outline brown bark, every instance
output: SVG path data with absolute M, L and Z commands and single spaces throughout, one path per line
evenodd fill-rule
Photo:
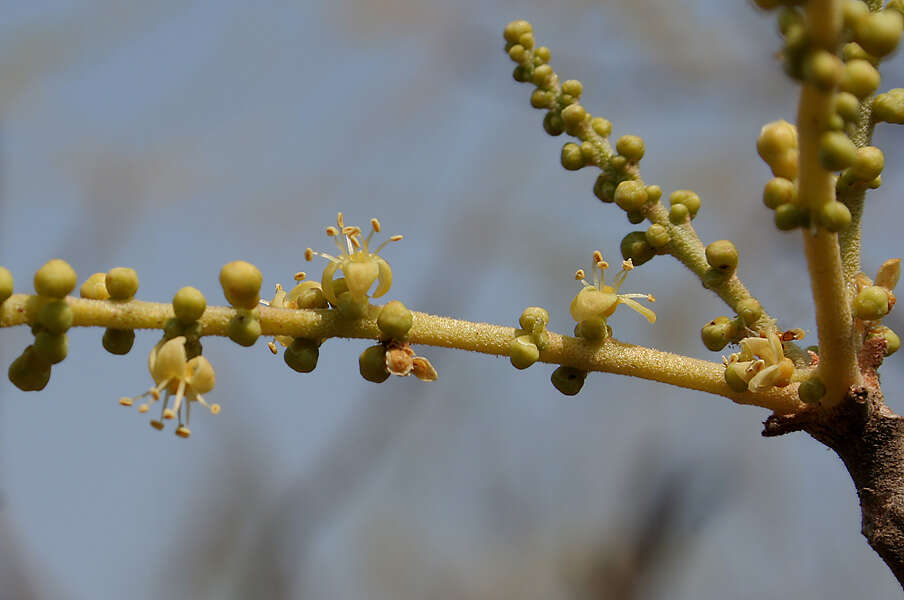
M 860 502 L 862 518 L 861 531 L 871 546 L 887 564 L 904 588 L 904 417 L 895 414 L 886 406 L 878 386 L 852 388 L 845 401 L 833 410 L 825 411 L 817 407 L 794 415 L 769 417 L 764 424 L 763 436 L 771 437 L 795 431 L 804 431 L 836 452 L 844 463 L 854 483 Z

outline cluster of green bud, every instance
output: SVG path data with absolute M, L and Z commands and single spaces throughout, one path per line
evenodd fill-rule
M 549 313 L 541 307 L 528 307 L 522 313 L 519 319 L 520 328 L 515 330 L 513 339 L 509 345 L 509 355 L 512 365 L 519 369 L 526 369 L 538 360 L 541 352 L 548 346 L 549 338 L 546 328 L 549 322 Z
M 111 298 L 106 286 L 106 273 L 93 273 L 80 287 L 80 298 L 96 300 L 106 300 Z
M 117 267 L 109 271 L 105 276 L 104 282 L 110 299 L 114 300 L 127 301 L 132 299 L 137 292 L 139 286 L 139 282 L 137 274 L 133 269 L 125 267 Z
M 261 333 L 261 327 L 258 306 L 260 302 L 260 289 L 263 277 L 257 267 L 245 261 L 233 261 L 223 266 L 219 275 L 219 280 L 226 300 L 236 309 L 235 315 L 230 319 L 227 328 L 227 334 L 230 339 L 242 346 L 248 347 L 254 345 Z
M 551 376 L 551 381 L 554 387 L 560 392 L 565 395 L 570 396 L 576 395 L 582 388 L 588 372 L 580 369 L 566 366 L 560 366 L 554 370 Z
M 310 373 L 316 368 L 319 356 L 319 351 L 320 341 L 303 338 L 295 338 L 286 348 L 284 352 L 284 360 L 287 366 L 298 372 L 305 373 Z
M 735 342 L 742 336 L 745 330 L 746 320 L 740 316 L 734 319 L 724 316 L 720 316 L 710 322 L 701 329 L 701 338 L 705 347 L 712 351 L 720 351 L 725 348 L 728 344 Z
M 723 277 L 727 278 L 734 274 L 738 264 L 738 252 L 736 247 L 730 240 L 719 240 L 708 245 L 705 249 L 705 254 L 706 260 L 710 267 Z
M 677 225 L 684 224 L 694 219 L 701 205 L 701 199 L 696 193 L 690 190 L 676 190 L 670 194 L 669 198 L 670 202 L 669 219 L 672 224 Z
M 855 157 L 848 166 L 841 172 L 836 185 L 838 191 L 846 191 L 862 190 L 867 188 L 876 189 L 881 186 L 881 174 L 884 168 L 884 154 L 880 149 L 874 146 L 865 146 L 856 149 Z
M 663 226 L 659 224 L 652 224 L 644 234 L 647 244 L 657 252 L 664 252 L 666 247 L 671 240 L 668 230 Z
M 380 311 L 377 320 L 377 324 L 383 336 L 388 339 L 402 340 L 406 339 L 413 322 L 413 314 L 401 301 L 389 301 Z
M 872 106 L 872 117 L 877 122 L 885 122 L 897 124 L 904 124 L 904 88 L 895 88 L 878 95 L 873 99 Z
M 883 10 L 875 12 L 870 12 L 869 8 L 864 2 L 856 1 L 848 1 L 844 8 L 844 18 L 845 26 L 850 29 L 854 41 L 861 46 L 866 53 L 878 59 L 884 58 L 895 50 L 901 38 L 904 22 L 900 10 L 890 6 Z
M 95 274 L 83 283 L 80 289 L 80 294 L 84 297 L 89 297 L 102 300 L 129 301 L 133 299 L 139 287 L 139 280 L 135 270 L 125 267 L 115 267 L 105 274 Z M 116 355 L 125 355 L 132 349 L 135 338 L 134 330 L 124 329 L 107 328 L 104 332 L 102 339 L 102 346 L 110 353 Z
M 757 141 L 757 150 L 759 155 L 772 171 L 774 176 L 792 180 L 796 179 L 798 171 L 798 137 L 796 127 L 784 120 L 780 120 L 766 124 L 762 127 Z
M 900 337 L 892 330 L 886 326 L 881 325 L 872 327 L 867 335 L 867 339 L 880 339 L 884 342 L 885 348 L 884 353 L 885 357 L 891 356 L 893 354 L 900 348 L 901 342 Z
M 624 260 L 630 260 L 635 267 L 641 265 L 652 259 L 656 254 L 656 250 L 649 242 L 645 231 L 634 231 L 628 233 L 621 241 L 620 246 L 620 250 Z

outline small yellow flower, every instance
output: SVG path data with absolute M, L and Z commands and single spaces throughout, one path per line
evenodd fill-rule
M 772 387 L 784 387 L 790 384 L 795 368 L 791 359 L 785 357 L 780 337 L 777 333 L 773 332 L 766 337 L 751 337 L 745 338 L 740 341 L 741 352 L 732 354 L 726 362 L 726 370 L 731 372 L 731 376 L 747 383 L 747 389 L 756 392 L 765 391 Z
M 380 222 L 375 218 L 371 220 L 371 232 L 362 239 L 359 226 L 345 226 L 342 212 L 337 214 L 337 226 L 329 226 L 326 230 L 327 235 L 333 239 L 340 253 L 336 256 L 307 249 L 305 253 L 306 260 L 310 260 L 316 255 L 331 261 L 323 272 L 321 284 L 326 299 L 335 306 L 339 306 L 339 296 L 348 293 L 351 300 L 356 303 L 366 303 L 368 297 L 367 293 L 376 281 L 377 285 L 371 297 L 380 297 L 389 290 L 392 282 L 392 274 L 389 264 L 377 254 L 389 243 L 401 240 L 401 235 L 392 236 L 381 244 L 375 250 L 370 250 L 369 245 L 373 235 L 381 230 Z M 344 278 L 334 278 L 337 270 L 342 270 Z
M 655 323 L 657 317 L 653 311 L 637 302 L 634 298 L 641 298 L 655 303 L 655 298 L 650 294 L 618 294 L 620 287 L 624 282 L 628 272 L 634 268 L 632 261 L 628 259 L 622 263 L 622 269 L 615 277 L 612 285 L 607 285 L 605 281 L 605 270 L 610 266 L 603 259 L 601 252 L 595 251 L 593 255 L 593 284 L 588 283 L 585 279 L 585 274 L 583 270 L 578 270 L 574 277 L 585 286 L 575 297 L 570 306 L 570 313 L 577 322 L 605 320 L 614 313 L 618 305 L 624 304 L 641 314 L 651 323 Z
M 177 435 L 186 438 L 190 436 L 189 428 L 191 403 L 197 402 L 208 409 L 213 414 L 219 413 L 221 407 L 217 404 L 208 404 L 201 395 L 213 390 L 215 383 L 215 374 L 212 366 L 206 358 L 199 355 L 187 361 L 185 346 L 186 338 L 182 335 L 169 340 L 162 340 L 151 349 L 148 361 L 149 370 L 155 385 L 143 394 L 132 398 L 124 397 L 119 400 L 121 405 L 132 406 L 135 400 L 150 397 L 149 401 L 138 406 L 138 411 L 142 413 L 148 412 L 152 403 L 158 401 L 162 393 L 164 393 L 160 420 L 152 420 L 150 425 L 159 430 L 164 428 L 163 421 L 178 417 Z M 172 408 L 168 406 L 171 397 L 175 397 Z M 183 411 L 185 419 L 183 424 Z

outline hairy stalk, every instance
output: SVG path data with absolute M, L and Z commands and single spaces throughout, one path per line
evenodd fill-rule
M 851 214 L 851 224 L 839 233 L 839 239 L 845 283 L 851 288 L 855 276 L 862 271 L 861 258 L 862 219 L 866 190 L 860 188 L 852 190 L 842 190 L 838 192 L 838 200 L 844 203 L 848 208 Z M 870 102 L 861 102 L 858 123 L 849 126 L 848 135 L 857 147 L 863 147 L 871 144 L 874 127 Z
M 803 229 L 803 237 L 815 307 L 815 314 L 819 339 L 820 373 L 827 390 L 823 403 L 827 408 L 840 404 L 851 386 L 861 382 L 857 364 L 849 299 L 842 272 L 841 257 L 836 234 L 820 229 Z M 799 156 L 799 200 L 814 215 L 823 206 L 835 199 L 835 188 L 832 174 L 823 168 L 819 159 L 820 136 L 829 127 L 827 122 L 832 110 L 833 92 L 821 90 L 810 84 L 803 83 L 798 110 Z M 841 24 L 841 0 L 810 0 L 805 9 L 814 43 L 833 52 L 837 47 Z
M 760 393 L 732 391 L 724 382 L 724 365 L 608 339 L 600 344 L 549 332 L 549 345 L 539 358 L 541 362 L 571 366 L 585 370 L 627 375 L 724 396 L 738 403 L 761 406 L 783 415 L 800 409 L 795 385 Z M 332 310 L 300 310 L 272 308 L 260 306 L 261 336 L 287 335 L 295 337 L 318 338 L 334 337 L 378 339 L 382 336 L 376 323 L 379 307 L 371 306 L 367 315 L 359 320 L 344 319 Z M 465 321 L 413 311 L 413 323 L 408 336 L 410 343 L 460 349 L 500 356 L 508 356 L 510 343 L 515 334 L 515 328 Z M 73 326 L 92 326 L 125 329 L 162 329 L 167 320 L 173 317 L 172 304 L 134 301 L 123 302 L 90 300 L 68 297 L 67 301 L 74 313 Z M 38 297 L 18 294 L 11 297 L 0 306 L 0 327 L 30 324 L 35 321 L 41 303 Z M 210 306 L 200 320 L 204 336 L 226 336 L 229 321 L 236 313 L 235 308 Z

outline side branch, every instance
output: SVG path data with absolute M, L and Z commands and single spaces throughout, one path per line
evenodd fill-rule
M 612 339 L 597 343 L 549 332 L 549 345 L 540 355 L 540 362 L 570 366 L 585 370 L 627 375 L 724 396 L 738 403 L 761 406 L 783 415 L 801 409 L 795 385 L 760 393 L 736 393 L 726 385 L 722 364 L 629 344 Z M 262 336 L 284 335 L 316 339 L 334 337 L 380 339 L 381 333 L 375 321 L 380 308 L 372 305 L 364 318 L 349 321 L 334 311 L 323 309 L 284 309 L 261 306 L 259 310 Z M 515 328 L 465 321 L 413 311 L 413 323 L 408 335 L 410 343 L 467 350 L 497 356 L 507 356 Z M 74 313 L 73 326 L 92 326 L 123 329 L 162 329 L 167 320 L 173 317 L 172 305 L 133 300 L 124 302 L 90 300 L 68 297 L 67 301 Z M 34 323 L 40 307 L 39 297 L 19 294 L 11 297 L 0 306 L 0 328 Z M 237 311 L 228 307 L 208 307 L 199 321 L 204 336 L 226 336 L 229 322 Z

